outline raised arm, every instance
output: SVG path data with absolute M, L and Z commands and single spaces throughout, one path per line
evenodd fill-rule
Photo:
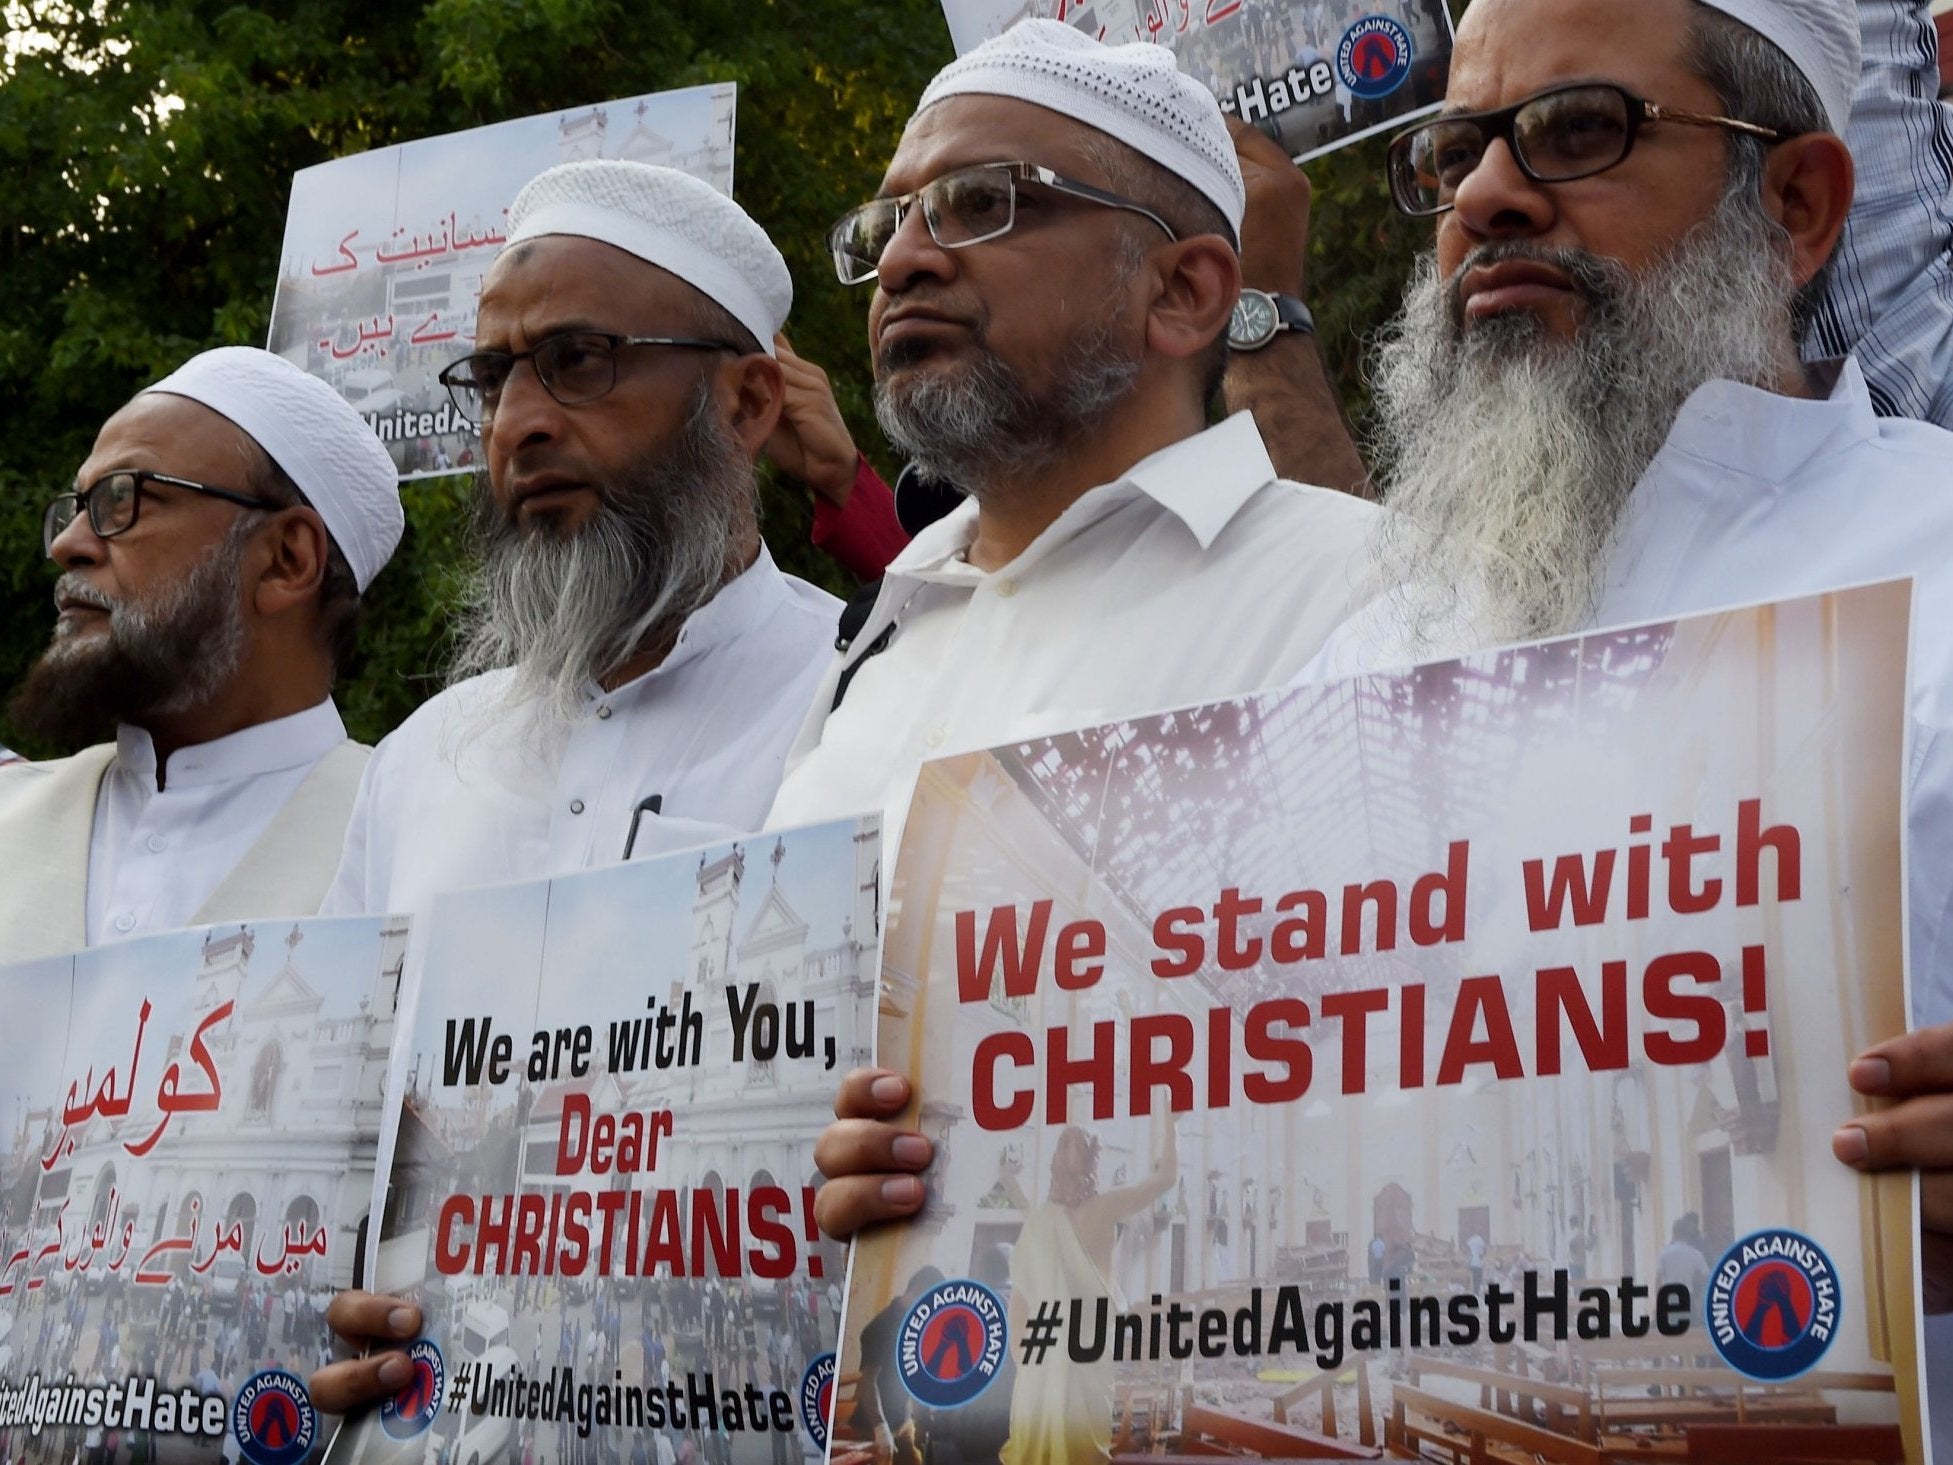
M 1250 410 L 1278 473 L 1285 478 L 1341 490 L 1362 497 L 1371 497 L 1370 479 L 1313 335 L 1284 330 L 1260 350 L 1232 353 L 1222 389 L 1228 410 Z M 1279 146 L 1251 126 L 1231 118 L 1229 123 L 1247 190 L 1241 254 L 1244 285 L 1304 300 L 1311 203 L 1310 183 Z

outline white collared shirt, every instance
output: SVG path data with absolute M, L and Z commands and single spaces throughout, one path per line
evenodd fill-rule
M 1278 479 L 1250 415 L 1244 412 L 1144 459 L 1117 481 L 1086 491 L 1008 565 L 985 573 L 964 558 L 976 530 L 977 505 L 968 503 L 922 533 L 890 564 L 876 605 L 841 662 L 860 661 L 839 708 L 830 712 L 842 665 L 832 669 L 817 698 L 768 821 L 776 827 L 878 809 L 887 810 L 886 848 L 895 850 L 898 822 L 922 760 L 1041 734 L 1259 690 L 1291 679 L 1352 605 L 1358 558 L 1376 510 L 1354 497 Z M 886 649 L 862 660 L 862 653 L 892 624 Z
M 165 789 L 157 788 L 155 749 L 147 732 L 125 724 L 118 729 L 116 755 L 100 785 L 91 833 L 85 927 L 88 945 L 186 927 L 267 828 L 321 758 L 345 741 L 347 731 L 330 699 L 301 713 L 256 725 L 205 744 L 180 749 L 167 760 Z
M 438 892 L 478 885 L 539 878 L 620 861 L 635 824 L 637 856 L 757 829 L 777 788 L 788 747 L 832 651 L 839 602 L 810 585 L 781 573 L 763 546 L 756 562 L 688 618 L 664 663 L 610 693 L 590 685 L 587 717 L 563 722 L 508 700 L 509 671 L 472 678 L 433 697 L 380 743 L 365 771 L 326 913 L 395 912 L 424 915 Z M 636 812 L 654 794 L 661 811 Z

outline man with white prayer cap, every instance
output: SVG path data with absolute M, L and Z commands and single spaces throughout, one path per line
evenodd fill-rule
M 548 876 L 758 827 L 775 792 L 788 745 L 831 651 L 838 602 L 778 569 L 759 535 L 755 460 L 779 418 L 784 385 L 772 343 L 789 310 L 792 286 L 784 261 L 760 227 L 726 196 L 676 169 L 596 159 L 557 166 L 531 180 L 511 206 L 509 242 L 491 267 L 480 299 L 475 351 L 442 372 L 457 409 L 481 427 L 484 461 L 474 518 L 481 555 L 461 629 L 456 680 L 380 743 L 364 779 L 327 911 L 426 911 L 438 891 Z
M 225 347 L 203 353 L 137 395 L 104 424 L 70 491 L 54 496 L 45 513 L 45 549 L 59 567 L 55 637 L 14 696 L 10 712 L 21 729 L 71 746 L 108 733 L 114 738 L 56 762 L 10 764 L 0 775 L 0 963 L 193 924 L 312 913 L 328 887 L 367 750 L 349 740 L 329 692 L 354 646 L 363 592 L 391 555 L 405 527 L 392 462 L 368 426 L 332 388 L 279 357 L 255 348 Z
M 891 561 L 873 609 L 819 691 L 769 820 L 776 826 L 878 806 L 900 811 L 923 759 L 1141 712 L 1244 693 L 1291 678 L 1349 609 L 1354 560 L 1376 510 L 1351 496 L 1281 480 L 1247 411 L 1208 427 L 1208 407 L 1225 369 L 1242 274 L 1237 245 L 1246 194 L 1233 143 L 1214 97 L 1157 45 L 1106 46 L 1059 22 L 1031 18 L 951 63 L 926 88 L 875 198 L 837 222 L 828 239 L 843 282 L 876 282 L 868 319 L 878 418 L 891 441 L 930 478 L 959 485 L 970 497 Z M 1269 334 L 1308 326 L 1269 306 Z
M 481 426 L 486 468 L 476 518 L 482 551 L 459 660 L 465 675 L 382 741 L 366 774 L 328 911 L 426 910 L 439 890 L 552 875 L 757 828 L 777 787 L 788 745 L 831 654 L 839 601 L 777 569 L 758 532 L 754 462 L 778 423 L 785 386 L 772 344 L 792 301 L 786 264 L 758 224 L 710 186 L 672 169 L 621 161 L 585 161 L 553 167 L 526 186 L 510 209 L 510 240 L 491 268 L 480 299 L 475 352 L 442 373 L 458 409 Z M 334 1297 L 327 1319 L 340 1335 L 374 1344 L 366 1356 L 327 1365 L 311 1378 L 313 1402 L 331 1414 L 378 1401 L 412 1376 L 402 1345 L 418 1332 L 419 1311 L 398 1299 L 351 1290 Z
M 1853 159 L 1842 137 L 1860 67 L 1858 12 L 1848 0 L 1479 0 L 1461 21 L 1444 112 L 1400 134 L 1389 151 L 1393 195 L 1406 213 L 1435 220 L 1435 242 L 1372 369 L 1385 464 L 1378 575 L 1389 591 L 1334 633 L 1312 673 L 1354 673 L 1511 641 L 1650 620 L 1909 575 L 1916 579 L 1908 798 L 1908 954 L 1916 1031 L 1857 1057 L 1847 1077 L 1870 1102 L 1837 1119 L 1835 1156 L 1856 1168 L 1919 1170 L 1927 1310 L 1953 1309 L 1953 501 L 1953 434 L 1919 421 L 1878 417 L 1857 361 L 1804 365 L 1796 329 L 1819 292 L 1853 199 Z M 879 1120 L 907 1104 L 906 1084 L 894 1074 L 852 1074 L 819 1153 L 821 1225 L 838 1235 L 919 1206 L 929 1141 Z M 1953 1455 L 1953 1314 L 1926 1322 L 1939 1452 Z

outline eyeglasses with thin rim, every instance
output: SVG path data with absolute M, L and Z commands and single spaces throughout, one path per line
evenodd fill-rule
M 1457 189 L 1479 164 L 1493 140 L 1504 140 L 1523 175 L 1538 183 L 1561 183 L 1592 176 L 1617 166 L 1628 157 L 1642 126 L 1649 122 L 1718 127 L 1777 143 L 1789 135 L 1736 119 L 1681 110 L 1650 102 L 1612 83 L 1584 83 L 1545 90 L 1503 109 L 1439 116 L 1399 134 L 1389 143 L 1389 174 L 1393 203 L 1410 217 L 1433 217 L 1453 208 Z
M 60 494 L 51 500 L 44 513 L 43 528 L 44 552 L 50 553 L 55 539 L 85 511 L 92 531 L 98 538 L 109 539 L 128 531 L 137 522 L 141 499 L 147 485 L 158 484 L 221 499 L 244 507 L 272 511 L 289 506 L 264 498 L 147 470 L 120 470 L 104 475 L 86 488 Z
M 470 423 L 480 427 L 492 416 L 517 363 L 531 360 L 542 387 L 561 406 L 579 406 L 606 396 L 616 385 L 616 352 L 627 347 L 664 347 L 745 353 L 742 347 L 725 339 L 692 337 L 634 336 L 585 330 L 571 330 L 549 335 L 524 352 L 487 351 L 475 353 L 449 364 L 437 375 L 458 412 Z
M 1024 161 L 975 165 L 950 172 L 908 194 L 874 200 L 847 213 L 828 230 L 827 243 L 841 284 L 859 284 L 876 277 L 882 256 L 912 206 L 919 202 L 932 239 L 944 249 L 958 249 L 1002 237 L 1017 223 L 1020 185 L 1028 183 L 1087 203 L 1137 214 L 1155 224 L 1174 242 L 1180 236 L 1156 212 L 1132 200 Z

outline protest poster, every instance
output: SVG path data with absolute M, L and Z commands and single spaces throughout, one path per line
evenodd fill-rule
M 1849 1058 L 1904 1027 L 1901 807 L 1909 585 L 1900 583 L 1544 643 L 1111 724 L 927 764 L 904 829 L 885 947 L 879 1059 L 915 1080 L 914 1123 L 937 1144 L 922 1216 L 862 1238 L 851 1271 L 835 1422 L 836 1458 L 865 1458 L 878 1424 L 929 1459 L 1040 1461 L 1170 1454 L 1480 1458 L 1785 1458 L 1781 1428 L 1801 1430 L 1804 1459 L 1924 1459 L 1913 1180 L 1862 1180 L 1831 1158 L 1832 1130 L 1864 1107 L 1845 1084 Z
M 0 1448 L 9 1461 L 127 1465 L 242 1458 L 254 1465 L 299 1465 L 322 1454 L 323 1434 L 304 1381 L 328 1355 L 324 1308 L 333 1291 L 351 1285 L 366 1224 L 405 936 L 404 922 L 357 918 L 232 924 L 166 933 L 0 970 L 8 1017 L 0 1033 L 0 1419 Z
M 457 415 L 437 379 L 440 369 L 472 350 L 476 306 L 485 274 L 506 237 L 508 208 L 527 181 L 556 164 L 587 159 L 624 159 L 678 168 L 731 195 L 736 86 L 722 83 L 656 93 L 486 126 L 343 157 L 302 170 L 294 178 L 267 347 L 329 383 L 375 428 L 405 480 L 470 469 L 479 460 L 479 433 Z
M 381 1289 L 419 1304 L 425 1333 L 410 1348 L 417 1378 L 400 1397 L 343 1428 L 328 1458 L 334 1462 L 663 1461 L 797 1462 L 821 1454 L 846 1250 L 818 1236 L 813 1217 L 813 1142 L 830 1116 L 839 1077 L 870 1059 L 880 912 L 879 821 L 867 819 L 799 829 L 540 882 L 457 893 L 437 900 L 388 1090 L 394 1126 L 374 1273 Z
M 1300 163 L 1409 121 L 1438 107 L 1445 94 L 1455 30 L 1446 0 L 942 0 L 954 45 L 959 55 L 1029 16 L 1064 21 L 1107 43 L 1152 41 L 1174 50 L 1180 69 L 1212 90 L 1224 113 L 1258 126 Z

